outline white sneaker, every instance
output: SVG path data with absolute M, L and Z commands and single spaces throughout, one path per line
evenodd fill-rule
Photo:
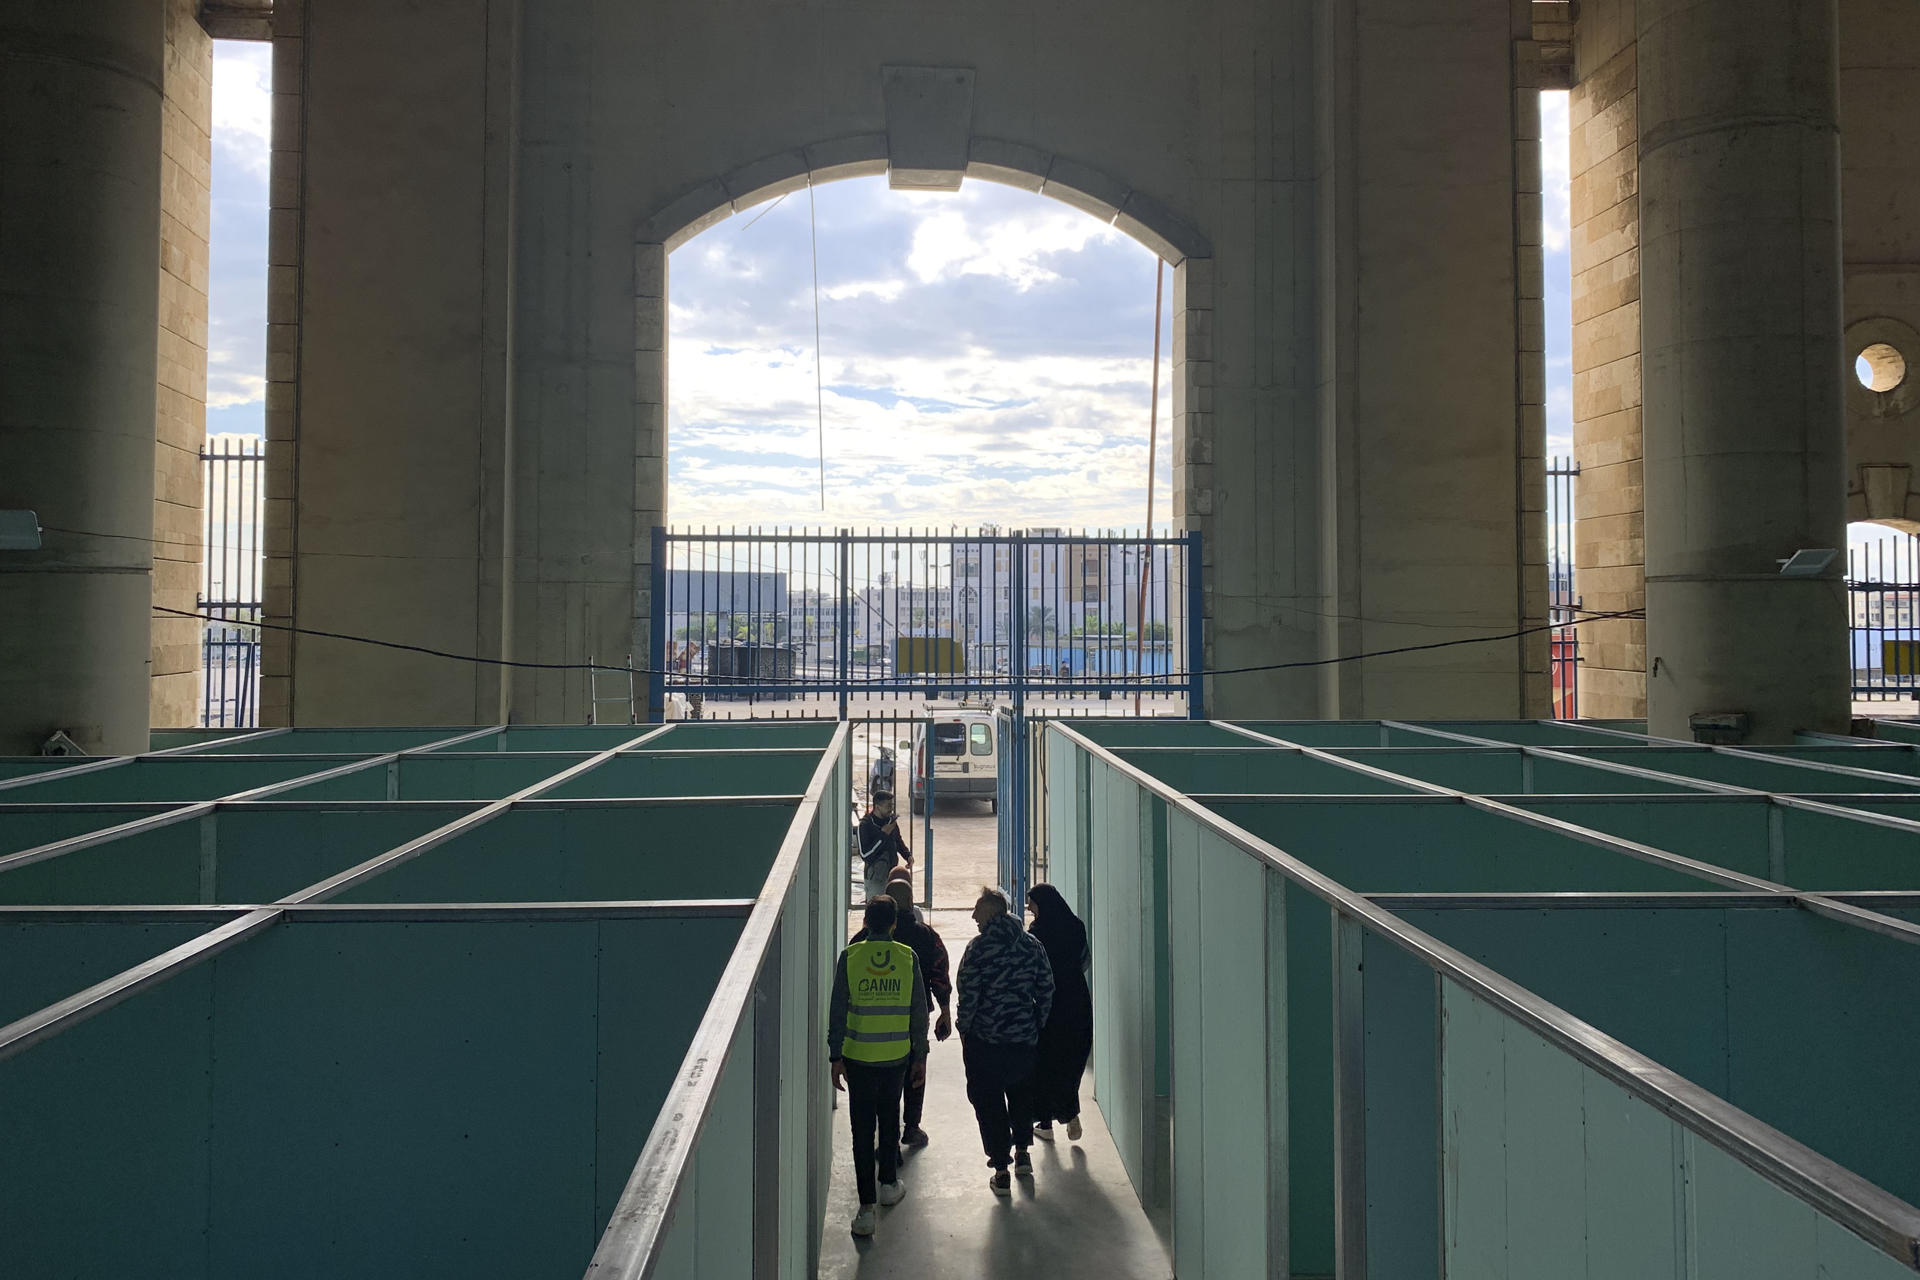
M 876 1219 L 876 1211 L 873 1205 L 862 1205 L 851 1222 L 851 1233 L 857 1237 L 870 1237 L 875 1233 Z
M 1083 1131 L 1081 1122 L 1077 1116 L 1068 1122 L 1067 1129 L 1067 1135 L 1070 1140 L 1077 1141 L 1081 1139 Z
M 902 1182 L 897 1180 L 892 1182 L 882 1182 L 878 1184 L 877 1193 L 879 1204 L 886 1206 L 896 1205 L 905 1196 L 905 1188 Z

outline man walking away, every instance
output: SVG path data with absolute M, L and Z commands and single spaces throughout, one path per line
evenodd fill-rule
M 998 1195 L 1010 1195 L 1009 1162 L 1010 1148 L 1014 1175 L 1031 1178 L 1033 1080 L 1038 1036 L 1050 1013 L 1054 981 L 1045 949 L 1025 932 L 1003 889 L 985 886 L 972 912 L 980 934 L 968 944 L 958 968 L 958 1015 L 969 1098 L 975 1110 L 985 1154 L 993 1171 L 988 1185 Z
M 897 872 L 887 886 L 888 897 L 895 903 L 897 913 L 893 934 L 895 941 L 908 945 L 915 954 L 917 967 L 928 993 L 929 1012 L 936 1003 L 940 1014 L 932 1032 L 940 1042 L 949 1039 L 953 1030 L 950 1006 L 952 986 L 949 974 L 949 957 L 942 938 L 912 906 L 912 885 L 905 872 Z M 929 1138 L 921 1127 L 926 1089 L 925 1074 L 921 1071 L 917 1080 L 910 1078 L 905 1088 L 901 1140 L 905 1147 L 925 1147 Z M 869 939 L 865 928 L 854 935 L 850 942 L 859 943 Z
M 899 1179 L 899 1112 L 903 1083 L 910 1076 L 923 1084 L 927 1049 L 927 994 L 912 948 L 893 939 L 896 910 L 893 900 L 883 896 L 868 902 L 864 915 L 866 940 L 850 944 L 840 956 L 830 996 L 828 1048 L 835 1088 L 848 1092 L 853 1154 L 860 1207 L 850 1226 L 854 1236 L 871 1236 L 875 1229 L 875 1204 L 894 1205 L 905 1195 Z
M 894 798 L 890 792 L 876 788 L 872 794 L 868 813 L 859 822 L 857 832 L 858 849 L 862 860 L 865 888 L 868 900 L 883 897 L 889 880 L 896 866 L 902 862 L 910 869 L 912 856 L 900 833 L 894 811 Z

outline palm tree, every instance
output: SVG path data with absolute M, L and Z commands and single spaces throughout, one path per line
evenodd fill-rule
M 1057 634 L 1054 608 L 1042 605 L 1035 605 L 1030 608 L 1027 620 L 1027 629 L 1030 637 L 1045 639 L 1054 638 Z

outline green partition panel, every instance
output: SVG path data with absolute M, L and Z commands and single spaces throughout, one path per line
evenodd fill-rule
M 193 753 L 196 758 L 231 754 L 254 755 L 292 754 L 357 756 L 377 755 L 415 749 L 471 733 L 472 729 L 453 727 L 425 728 L 297 728 L 283 734 L 213 744 Z
M 1395 795 L 1415 793 L 1415 788 L 1390 782 L 1293 749 L 1274 747 L 1212 747 L 1204 748 L 1144 748 L 1116 749 L 1114 755 L 1178 791 L 1191 794 Z
M 1377 769 L 1456 790 L 1480 794 L 1528 791 L 1528 759 L 1518 750 L 1458 746 L 1440 747 L 1432 745 L 1421 748 L 1380 748 L 1339 750 L 1336 755 Z
M 620 901 L 754 897 L 758 892 L 797 809 L 795 803 L 619 805 L 583 807 L 527 801 L 345 891 L 335 901 L 365 903 Z
M 1910 1203 L 1920 1199 L 1920 1147 L 1887 1136 L 1920 1132 L 1920 1095 L 1912 1087 L 1913 1062 L 1920 1059 L 1920 1025 L 1887 1014 L 1887 993 L 1920 989 L 1920 945 L 1824 918 L 1790 905 L 1763 907 L 1590 907 L 1556 911 L 1449 908 L 1399 912 L 1412 924 Z
M 1685 1276 L 1704 1280 L 1819 1277 L 1823 1280 L 1893 1280 L 1913 1272 L 1701 1137 L 1449 979 L 1443 981 L 1441 1176 L 1445 1272 L 1449 1276 Z
M 224 797 L 353 763 L 353 757 L 325 758 L 228 758 L 193 756 L 136 758 L 122 765 L 76 775 L 55 773 L 2 793 L 9 803 L 79 803 L 143 801 L 190 802 Z
M 0 905 L 182 904 L 211 903 L 256 904 L 273 902 L 472 812 L 469 805 L 291 806 L 241 804 L 95 844 L 0 872 Z
M 1680 777 L 1649 777 L 1588 765 L 1586 756 L 1537 754 L 1531 757 L 1531 786 L 1528 793 L 1537 795 L 1614 794 L 1697 794 L 1704 789 Z M 1612 760 L 1615 756 L 1608 754 L 1593 759 Z
M 1238 727 L 1299 746 L 1321 748 L 1389 746 L 1389 729 L 1378 721 L 1236 721 Z
M 1358 1073 L 1339 1072 L 1342 1085 L 1358 1076 L 1364 1102 L 1363 1133 L 1346 1141 L 1364 1152 L 1359 1164 L 1366 1204 L 1365 1247 L 1369 1274 L 1405 1280 L 1439 1280 L 1440 1226 L 1435 1210 L 1441 1201 L 1440 1172 L 1432 1141 L 1414 1141 L 1413 1136 L 1441 1133 L 1442 1117 L 1435 1086 L 1440 1067 L 1435 1033 L 1440 1019 L 1434 972 L 1408 951 L 1350 921 L 1341 927 L 1360 940 L 1358 968 L 1340 970 L 1338 982 L 1355 985 L 1361 1006 L 1362 1060 Z M 1508 1211 L 1530 1213 L 1532 1204 L 1524 1195 L 1515 1195 Z M 1513 1271 L 1513 1276 L 1560 1274 L 1550 1268 Z M 1533 1196 L 1549 1193 L 1549 1187 L 1529 1188 Z M 1526 1082 L 1509 1082 L 1512 1089 L 1526 1088 Z M 1472 1274 L 1468 1269 L 1450 1272 L 1456 1276 Z
M 1882 740 L 1920 745 L 1920 721 L 1908 721 L 1877 719 L 1872 721 L 1874 737 Z
M 1158 967 L 1166 962 L 1152 953 L 1157 935 L 1150 917 L 1153 843 L 1146 797 L 1132 781 L 1101 761 L 1090 761 L 1091 800 L 1092 883 L 1094 967 L 1101 980 L 1094 984 L 1096 1094 L 1122 1162 L 1142 1202 L 1152 1210 L 1166 1194 L 1154 1175 L 1160 1156 L 1154 1137 L 1155 1028 L 1159 1017 L 1153 1001 Z
M 656 725 L 619 724 L 615 725 L 539 725 L 511 726 L 480 737 L 428 748 L 429 753 L 453 752 L 458 753 L 485 752 L 530 753 L 549 752 L 597 753 L 622 746 L 660 728 Z
M 1442 721 L 1424 723 L 1422 727 L 1439 731 L 1514 745 L 1552 747 L 1588 745 L 1624 744 L 1616 735 L 1575 721 Z
M 95 762 L 71 757 L 20 756 L 16 757 L 0 757 L 0 782 L 16 778 L 30 777 L 48 773 L 58 770 L 78 767 Z M 6 797 L 10 789 L 0 791 L 0 797 Z
M 276 1277 L 580 1275 L 739 932 L 738 918 L 539 921 L 296 921 L 281 925 L 0 1064 L 0 1232 L 19 1275 L 259 1276 L 264 1257 Z M 734 1169 L 735 1196 L 752 1200 Z
M 1700 779 L 1762 791 L 1796 794 L 1871 792 L 1907 793 L 1920 790 L 1920 779 L 1890 775 L 1879 777 L 1802 767 L 1785 758 L 1749 756 L 1686 748 L 1574 748 L 1567 754 L 1625 764 L 1669 774 Z
M 1684 871 L 1445 798 L 1352 802 L 1270 799 L 1210 803 L 1212 811 L 1358 893 L 1624 892 L 1711 892 L 1722 886 Z
M 709 752 L 671 753 L 640 752 L 617 755 L 543 794 L 547 799 L 582 799 L 708 796 L 800 795 L 819 762 L 819 750 L 734 751 L 718 757 Z
M 1189 747 L 1257 745 L 1245 736 L 1217 723 L 1169 718 L 1147 718 L 1143 719 L 1075 719 L 1065 722 L 1067 726 L 1096 744 L 1111 749 L 1126 747 Z
M 0 804 L 0 857 L 16 853 L 153 816 L 182 806 L 166 803 L 71 805 L 46 805 Z
M 1776 870 L 1770 857 L 1770 824 L 1773 805 L 1765 797 L 1704 794 L 1640 799 L 1621 797 L 1557 798 L 1513 797 L 1508 801 L 1522 808 L 1761 879 L 1774 879 Z
M 1793 763 L 1814 763 L 1909 776 L 1920 775 L 1920 754 L 1904 746 L 1863 742 L 1858 745 L 1823 743 L 1748 748 L 1754 752 Z
M 4 1026 L 182 944 L 231 918 L 232 912 L 198 912 L 169 917 L 163 914 L 104 914 L 81 919 L 0 911 L 0 1026 Z M 0 1150 L 7 1149 L 0 1135 Z
M 734 721 L 720 720 L 676 723 L 658 736 L 649 738 L 645 748 L 679 751 L 744 750 L 778 748 L 809 748 L 819 752 L 829 744 L 837 728 L 836 720 L 796 720 Z M 633 729 L 636 735 L 646 731 L 645 725 Z
M 1050 881 L 1084 922 L 1093 920 L 1089 893 L 1091 847 L 1086 809 L 1088 801 L 1087 758 L 1081 749 L 1061 734 L 1050 730 L 1044 738 L 1047 755 L 1046 786 L 1046 823 L 1047 853 Z
M 570 752 L 542 752 L 526 754 L 428 754 L 401 757 L 397 762 L 399 800 L 467 799 L 492 801 L 510 796 L 592 758 L 589 754 Z
M 261 729 L 253 728 L 212 727 L 208 728 L 154 728 L 149 731 L 149 751 L 160 751 L 215 742 L 230 738 L 261 733 Z
M 1277 1065 L 1269 1052 L 1275 1037 L 1268 1015 L 1285 1013 L 1269 992 L 1267 884 L 1263 864 L 1180 813 L 1169 821 L 1166 899 L 1169 914 L 1173 1187 L 1172 1240 L 1176 1274 L 1193 1278 L 1267 1275 L 1279 1208 L 1269 1162 L 1273 1147 L 1269 1107 L 1274 1097 L 1285 1098 L 1284 1057 Z
M 1797 888 L 1825 891 L 1920 890 L 1920 828 L 1882 824 L 1794 806 L 1780 806 L 1777 816 L 1782 832 L 1785 860 L 1782 879 Z

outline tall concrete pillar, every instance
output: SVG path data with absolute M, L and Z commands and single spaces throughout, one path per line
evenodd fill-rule
M 1836 42 L 1835 0 L 1639 0 L 1638 31 L 1648 699 L 1650 729 L 1656 734 L 1687 738 L 1692 715 L 1744 711 L 1753 742 L 1787 742 L 1795 729 L 1844 730 L 1848 715 L 1844 553 L 1844 500 Z M 1778 562 L 1803 548 L 1842 552 L 1818 577 L 1783 577 Z
M 83 4 L 47 4 L 42 0 L 0 0 L 0 310 L 0 509 L 32 508 L 49 531 L 39 552 L 0 551 L 0 754 L 33 752 L 52 731 L 65 730 L 88 752 L 128 752 L 146 749 L 153 522 L 164 10 L 150 0 L 89 0 Z

